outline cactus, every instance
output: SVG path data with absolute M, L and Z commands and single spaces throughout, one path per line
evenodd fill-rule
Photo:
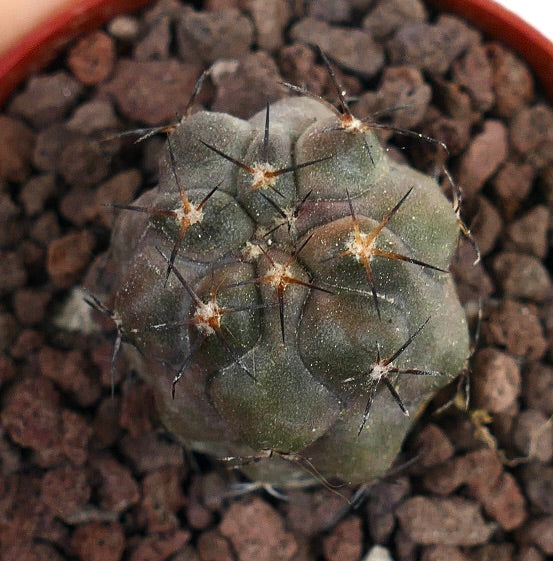
M 294 87 L 303 96 L 283 98 L 246 122 L 228 115 L 204 111 L 188 116 L 174 127 L 167 127 L 167 148 L 161 161 L 159 185 L 122 209 L 113 231 L 108 260 L 119 339 L 134 347 L 134 366 L 153 387 L 163 424 L 191 448 L 237 464 L 254 480 L 283 487 L 310 483 L 309 473 L 324 481 L 333 478 L 360 484 L 387 472 L 416 416 L 435 391 L 461 372 L 468 355 L 467 325 L 448 268 L 456 247 L 459 227 L 455 211 L 434 180 L 387 157 L 372 129 L 379 125 L 354 118 L 340 92 L 340 111 Z

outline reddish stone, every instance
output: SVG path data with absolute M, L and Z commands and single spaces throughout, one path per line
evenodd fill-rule
M 88 443 L 92 435 L 92 429 L 85 417 L 75 412 L 65 408 L 62 412 L 62 417 L 63 433 L 61 446 L 64 453 L 71 463 L 78 466 L 82 466 L 86 463 L 88 456 Z
M 91 489 L 87 479 L 86 471 L 68 466 L 61 466 L 47 472 L 44 476 L 41 483 L 41 498 L 45 504 L 49 506 L 55 514 L 64 520 L 70 523 L 72 517 L 79 513 L 87 503 L 91 494 Z
M 134 51 L 134 59 L 139 61 L 152 60 L 161 60 L 169 58 L 172 37 L 171 32 L 171 18 L 166 15 L 160 15 L 157 19 L 152 22 L 147 32 L 143 37 L 136 45 Z
M 519 549 L 518 557 L 517 555 L 516 560 L 518 561 L 544 561 L 544 557 L 538 549 L 532 546 L 524 546 Z
M 6 252 L 0 251 L 0 297 L 8 294 L 25 285 L 27 280 L 27 273 L 20 257 L 16 252 Z
M 169 534 L 155 535 L 144 537 L 133 550 L 128 561 L 164 561 L 177 552 L 190 540 L 190 532 L 183 530 Z
M 138 473 L 147 473 L 168 466 L 183 467 L 183 447 L 175 442 L 164 439 L 160 434 L 153 432 L 147 432 L 142 434 L 138 434 L 134 436 L 128 434 L 124 436 L 121 442 L 121 447 L 123 452 Z M 205 479 L 209 479 L 212 474 L 208 474 Z
M 504 216 L 507 221 L 511 220 L 516 214 L 530 192 L 535 176 L 535 170 L 530 164 L 519 164 L 508 160 L 501 168 L 492 180 L 491 183 L 497 197 L 500 208 L 503 212 Z
M 0 387 L 6 383 L 14 378 L 16 374 L 16 369 L 14 361 L 7 355 L 2 353 L 0 356 Z M 0 329 L 1 327 L 1 321 L 0 323 Z
M 140 525 L 147 528 L 148 533 L 169 532 L 178 529 L 180 524 L 176 514 L 184 505 L 186 501 L 182 491 L 182 479 L 180 470 L 175 467 L 169 467 L 147 474 L 142 481 L 142 497 L 137 519 Z
M 519 414 L 514 423 L 512 434 L 512 439 L 515 446 L 522 456 L 537 460 L 546 463 L 550 461 L 553 457 L 553 427 L 547 416 L 542 412 L 535 409 L 527 409 Z
M 121 126 L 120 122 L 115 113 L 112 102 L 105 100 L 93 100 L 84 103 L 77 108 L 71 118 L 66 124 L 68 129 L 83 135 L 92 135 L 107 131 L 113 131 L 119 129 Z
M 492 267 L 496 280 L 505 296 L 514 298 L 527 299 L 537 302 L 541 302 L 551 296 L 552 288 L 551 279 L 547 270 L 541 262 L 535 257 L 523 253 L 501 252 L 495 256 L 492 262 Z
M 46 247 L 61 236 L 61 228 L 59 222 L 57 213 L 48 209 L 40 215 L 32 224 L 30 232 L 30 238 L 41 246 Z
M 79 557 L 80 561 L 120 561 L 125 547 L 125 538 L 123 530 L 120 524 L 116 522 L 105 524 L 98 522 L 90 522 L 77 527 L 72 536 L 72 545 L 75 552 Z
M 54 285 L 59 288 L 68 288 L 78 280 L 84 269 L 91 259 L 93 249 L 95 245 L 95 237 L 88 231 L 70 233 L 50 243 L 48 247 L 47 270 Z
M 96 216 L 99 220 L 101 224 L 109 228 L 113 226 L 115 215 L 112 208 L 107 207 L 108 204 L 128 204 L 132 202 L 135 197 L 136 191 L 141 184 L 142 178 L 138 170 L 130 169 L 113 176 L 107 181 L 99 186 L 95 192 L 95 198 Z
M 527 365 L 523 372 L 522 396 L 526 404 L 529 408 L 538 409 L 548 416 L 553 415 L 553 367 L 544 364 L 535 362 Z
M 506 299 L 500 302 L 498 307 L 489 311 L 485 320 L 482 324 L 482 340 L 485 344 L 503 347 L 511 354 L 517 357 L 523 357 L 529 360 L 536 360 L 542 358 L 547 348 L 547 343 L 544 337 L 543 330 L 535 306 L 523 304 L 514 300 Z
M 548 241 L 547 236 L 550 219 L 550 215 L 547 206 L 537 205 L 517 220 L 509 225 L 506 230 L 506 237 L 503 243 L 504 249 L 525 253 L 529 253 L 540 258 L 544 258 L 548 250 Z
M 61 410 L 59 406 L 60 396 L 50 381 L 44 378 L 24 379 L 14 386 L 8 395 L 1 415 L 3 427 L 8 433 L 13 441 L 22 446 L 33 449 L 37 455 L 36 462 L 42 466 L 49 466 L 58 463 L 63 457 L 60 445 L 62 438 Z
M 110 456 L 102 454 L 92 458 L 90 465 L 95 475 L 94 482 L 99 501 L 100 507 L 103 509 L 118 513 L 123 512 L 140 500 L 139 488 L 129 469 Z
M 86 407 L 93 405 L 99 399 L 101 390 L 98 382 L 89 372 L 89 366 L 82 352 L 77 350 L 68 351 L 64 351 L 45 346 L 39 351 L 39 362 L 41 373 L 55 382 L 64 391 L 71 394 L 81 406 Z
M 227 539 L 217 530 L 211 530 L 201 534 L 198 539 L 197 546 L 199 555 L 202 561 L 234 561 L 235 559 L 230 545 Z
M 486 348 L 478 351 L 473 357 L 473 372 L 471 392 L 471 402 L 473 407 L 486 410 L 493 413 L 502 411 L 509 407 L 517 398 L 520 392 L 520 378 L 519 367 L 512 357 L 493 348 Z
M 423 22 L 427 19 L 427 12 L 424 3 L 419 0 L 397 0 L 393 2 L 378 2 L 370 11 L 364 19 L 362 23 L 363 28 L 368 30 L 372 37 L 376 39 L 381 39 L 392 34 L 403 25 L 408 22 L 416 21 Z
M 13 299 L 13 304 L 16 315 L 20 323 L 27 326 L 32 325 L 36 325 L 42 322 L 46 313 L 46 308 L 50 301 L 52 296 L 51 292 L 42 289 L 24 288 L 15 293 Z
M 294 41 L 306 43 L 315 46 L 319 46 L 344 70 L 355 73 L 364 78 L 369 78 L 378 73 L 384 62 L 383 48 L 374 42 L 369 34 L 357 29 L 331 25 L 321 20 L 311 17 L 301 19 L 290 29 L 290 36 Z
M 535 461 L 522 467 L 521 474 L 521 481 L 527 495 L 533 507 L 543 514 L 553 514 L 553 466 L 547 465 Z
M 524 108 L 515 115 L 510 125 L 510 140 L 513 147 L 521 154 L 526 154 L 530 152 L 534 152 L 542 145 L 546 143 L 553 142 L 553 110 L 544 104 L 539 104 L 531 107 Z
M 424 473 L 428 468 L 442 463 L 451 458 L 454 453 L 454 448 L 444 432 L 435 424 L 429 423 L 419 432 L 415 436 L 413 440 L 413 455 L 417 457 L 417 462 L 409 469 L 410 473 Z
M 105 146 L 101 144 L 98 140 L 88 137 L 79 135 L 63 148 L 60 154 L 59 159 L 58 171 L 69 185 L 84 188 L 94 186 L 108 176 L 110 170 L 109 166 L 110 158 Z
M 462 186 L 464 194 L 470 199 L 483 187 L 485 183 L 499 168 L 506 159 L 508 151 L 507 138 L 507 129 L 502 122 L 494 120 L 488 120 L 484 122 L 482 132 L 474 136 L 468 148 L 461 158 L 457 175 L 458 184 Z
M 506 49 L 503 45 L 496 43 L 488 43 L 486 47 L 492 70 L 493 85 L 496 96 L 494 110 L 499 116 L 511 118 L 526 104 L 531 102 L 534 92 L 532 75 L 526 63 Z
M 121 434 L 121 430 L 118 423 L 119 415 L 119 397 L 107 397 L 101 400 L 95 412 L 95 416 L 93 420 L 93 436 L 92 447 L 97 448 L 107 448 L 115 444 L 119 439 Z
M 21 122 L 5 115 L 0 115 L 0 180 L 6 180 L 14 182 L 22 182 L 26 180 L 30 172 L 30 162 L 34 144 L 35 138 L 31 129 Z
M 80 136 L 63 124 L 55 124 L 40 131 L 37 136 L 35 146 L 33 153 L 33 163 L 39 170 L 50 173 L 57 172 L 59 168 L 60 158 L 63 149 Z
M 86 36 L 70 49 L 67 60 L 67 64 L 75 76 L 85 85 L 92 85 L 97 84 L 105 80 L 110 74 L 113 68 L 115 57 L 115 45 L 113 39 L 108 35 L 101 31 L 96 31 Z
M 410 491 L 409 479 L 405 478 L 398 478 L 390 482 L 384 481 L 378 483 L 371 488 L 368 497 L 366 510 L 368 519 L 368 527 L 371 537 L 375 543 L 386 543 L 388 540 L 395 526 L 396 522 L 394 514 L 394 508 Z
M 453 80 L 465 89 L 472 98 L 475 109 L 480 112 L 484 112 L 488 110 L 493 106 L 495 99 L 493 88 L 492 69 L 484 46 L 479 44 L 473 46 L 459 59 L 454 62 L 453 67 Z
M 51 74 L 35 75 L 29 79 L 23 91 L 14 97 L 9 106 L 9 111 L 14 114 L 22 116 L 37 128 L 42 128 L 62 119 L 76 103 L 82 92 L 82 86 L 65 71 L 60 70 Z
M 44 543 L 19 543 L 8 547 L 3 553 L 8 561 L 65 561 L 66 558 L 59 553 L 52 545 Z
M 105 87 L 105 92 L 114 97 L 119 108 L 126 117 L 143 122 L 151 126 L 166 124 L 173 121 L 176 114 L 183 114 L 201 69 L 198 63 L 181 63 L 174 59 L 170 59 L 166 61 L 134 61 L 122 58 L 118 63 L 113 78 Z
M 361 558 L 363 540 L 360 519 L 353 516 L 349 516 L 338 523 L 331 531 L 329 535 L 324 538 L 322 543 L 324 556 L 329 561 L 356 561 Z
M 317 95 L 322 95 L 328 78 L 328 72 L 320 65 L 316 63 L 316 55 L 313 49 L 307 45 L 302 43 L 292 43 L 294 44 L 284 46 L 280 51 L 279 56 L 279 64 L 282 75 L 285 80 L 292 84 L 303 83 L 307 89 Z
M 491 535 L 493 528 L 485 523 L 481 515 L 477 504 L 459 497 L 445 498 L 436 498 L 420 496 L 414 496 L 400 505 L 396 510 L 401 526 L 410 538 L 417 544 L 426 545 L 440 544 L 445 545 L 475 545 L 485 543 Z
M 220 532 L 231 541 L 233 547 L 240 561 L 250 561 L 254 559 L 258 561 L 290 561 L 297 550 L 297 544 L 292 534 L 285 531 L 283 521 L 279 514 L 265 502 L 256 497 L 249 501 L 236 502 L 223 514 L 223 518 L 219 528 Z
M 513 561 L 515 553 L 515 548 L 513 543 L 490 543 L 471 549 L 467 554 L 469 561 L 493 561 L 497 560 L 506 561 Z
M 253 19 L 256 31 L 256 42 L 259 48 L 270 52 L 280 48 L 284 42 L 284 29 L 288 25 L 291 14 L 291 10 L 289 4 L 284 0 L 248 0 L 246 4 L 246 8 Z
M 24 329 L 19 334 L 16 340 L 13 344 L 10 350 L 10 353 L 13 358 L 17 360 L 27 360 L 43 345 L 44 336 L 41 332 L 31 329 Z
M 121 427 L 127 429 L 131 435 L 135 437 L 153 430 L 155 415 L 154 399 L 152 389 L 142 381 L 127 379 L 123 384 L 119 423 Z
M 435 545 L 433 546 L 424 547 L 422 550 L 420 561 L 469 561 L 459 548 L 454 546 Z
M 502 217 L 495 207 L 487 198 L 482 195 L 477 195 L 476 202 L 478 210 L 474 219 L 471 225 L 471 231 L 477 242 L 482 256 L 484 256 L 491 252 L 494 248 L 502 229 Z
M 517 533 L 518 541 L 523 545 L 536 545 L 541 551 L 547 555 L 553 555 L 553 515 L 530 519 Z
M 222 58 L 237 58 L 246 54 L 254 40 L 254 30 L 251 20 L 236 9 L 230 8 L 215 13 L 187 10 L 184 15 L 179 21 L 177 31 L 177 38 L 180 56 L 187 61 L 200 61 L 208 65 Z
M 4 313 L 0 313 L 0 351 L 7 351 L 17 337 L 20 330 L 18 323 L 12 314 Z

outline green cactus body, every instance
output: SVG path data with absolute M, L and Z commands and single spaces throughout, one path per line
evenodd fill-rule
M 399 369 L 433 371 L 433 376 L 397 373 L 388 377 L 406 409 L 415 414 L 436 391 L 461 371 L 469 353 L 466 321 L 449 274 L 417 263 L 375 255 L 365 259 L 363 252 L 369 236 L 411 188 L 408 196 L 371 243 L 382 252 L 392 252 L 447 270 L 457 244 L 458 226 L 452 207 L 434 180 L 389 159 L 373 134 L 337 130 L 337 116 L 323 104 L 306 96 L 281 100 L 270 107 L 269 143 L 264 143 L 265 110 L 246 122 L 224 114 L 201 112 L 186 118 L 170 136 L 171 147 L 162 160 L 159 186 L 136 201 L 137 207 L 172 210 L 173 214 L 121 211 L 112 237 L 111 261 L 118 283 L 114 314 L 120 319 L 124 339 L 136 348 L 136 367 L 153 388 L 164 425 L 190 447 L 219 456 L 251 457 L 264 450 L 268 459 L 243 468 L 252 478 L 282 486 L 300 484 L 306 479 L 304 459 L 325 477 L 359 484 L 386 473 L 414 419 L 404 415 L 385 382 L 370 375 L 372 365 L 409 343 L 391 364 Z M 272 171 L 317 162 L 276 175 L 266 184 L 247 169 L 266 163 Z M 183 228 L 181 187 L 189 203 L 191 217 L 201 218 Z M 370 392 L 375 396 L 363 430 L 359 431 Z M 173 269 L 167 277 L 168 261 L 180 236 Z M 172 398 L 173 379 L 180 368 L 182 373 Z

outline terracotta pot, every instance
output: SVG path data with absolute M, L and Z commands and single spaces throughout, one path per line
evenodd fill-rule
M 14 47 L 0 58 L 0 107 L 11 93 L 27 76 L 43 67 L 70 41 L 80 34 L 100 26 L 106 21 L 119 13 L 136 10 L 153 0 L 70 0 L 60 11 L 41 23 Z M 538 77 L 549 97 L 553 100 L 553 43 L 531 26 L 514 14 L 492 0 L 428 0 L 429 4 L 441 10 L 450 11 L 461 16 L 483 31 L 489 36 L 502 42 L 520 54 L 530 65 Z

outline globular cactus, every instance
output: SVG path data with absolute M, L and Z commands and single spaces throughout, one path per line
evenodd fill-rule
M 136 348 L 134 366 L 153 387 L 163 424 L 191 448 L 238 462 L 253 479 L 284 487 L 306 483 L 306 471 L 356 484 L 381 475 L 390 467 L 413 420 L 407 412 L 417 413 L 433 394 L 462 370 L 468 355 L 467 325 L 448 268 L 456 247 L 459 225 L 451 204 L 432 178 L 389 159 L 367 122 L 355 119 L 341 97 L 341 111 L 333 110 L 328 104 L 304 95 L 278 101 L 246 122 L 228 115 L 203 111 L 187 117 L 169 133 L 158 186 L 122 208 L 113 232 L 108 263 L 115 289 L 113 313 L 122 339 Z M 246 466 L 248 458 L 261 461 Z

